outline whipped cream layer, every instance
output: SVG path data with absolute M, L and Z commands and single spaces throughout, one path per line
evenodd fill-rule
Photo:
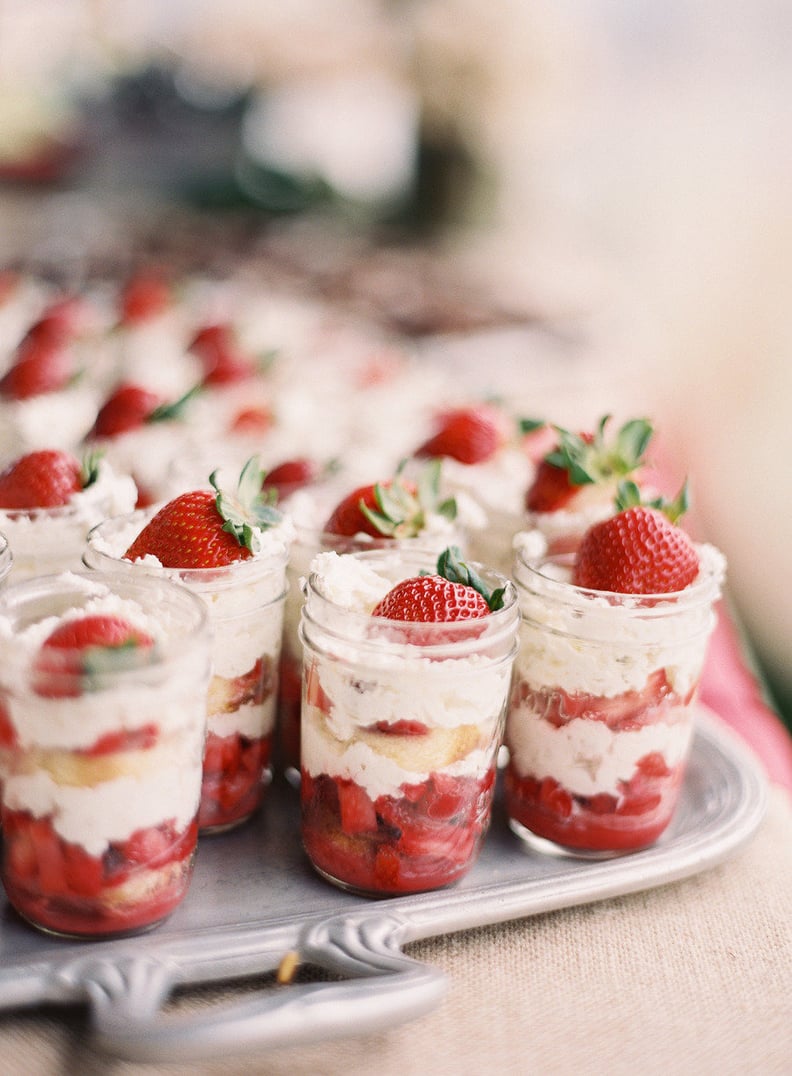
M 6 463 L 23 454 L 43 448 L 53 448 L 75 451 L 93 423 L 100 401 L 100 390 L 95 384 L 85 381 L 73 386 L 21 400 L 0 400 L 0 463 Z
M 572 794 L 589 797 L 602 793 L 618 796 L 620 783 L 629 781 L 634 775 L 639 761 L 647 755 L 656 753 L 662 756 L 669 770 L 683 763 L 688 755 L 692 738 L 693 726 L 687 706 L 664 709 L 662 720 L 634 729 L 612 730 L 602 721 L 574 718 L 558 728 L 525 706 L 520 706 L 509 713 L 508 738 L 510 764 L 519 776 L 529 775 L 538 779 L 552 777 Z
M 145 610 L 136 600 L 118 596 L 102 580 L 65 573 L 60 579 L 81 599 L 58 616 L 47 616 L 25 627 L 14 624 L 10 616 L 0 615 L 0 638 L 5 656 L 0 676 L 3 703 L 16 743 L 2 755 L 3 803 L 10 810 L 27 811 L 36 817 L 51 817 L 53 827 L 65 840 L 82 845 L 91 855 L 101 855 L 111 841 L 123 841 L 138 829 L 173 821 L 180 830 L 194 818 L 199 802 L 205 722 L 205 702 L 209 668 L 207 640 L 197 635 L 193 646 L 187 645 L 166 586 L 159 595 L 155 581 Z M 31 671 L 42 644 L 58 625 L 85 615 L 117 615 L 154 638 L 154 661 L 117 675 L 112 686 L 73 697 L 39 696 L 31 687 Z M 117 732 L 131 733 L 149 727 L 157 731 L 153 746 L 94 755 L 86 754 L 101 738 Z

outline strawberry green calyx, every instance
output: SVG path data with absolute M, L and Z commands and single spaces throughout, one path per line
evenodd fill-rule
M 174 401 L 160 405 L 154 408 L 145 420 L 147 424 L 181 419 L 187 404 L 197 395 L 203 391 L 204 385 L 198 383 L 185 392 L 182 396 Z
M 265 474 L 260 465 L 258 457 L 254 456 L 247 461 L 242 471 L 234 495 L 220 488 L 217 470 L 210 475 L 210 483 L 216 491 L 215 505 L 224 523 L 222 529 L 235 537 L 240 545 L 254 553 L 260 550 L 259 532 L 281 523 L 283 516 L 273 505 L 271 492 L 261 492 Z
M 622 511 L 632 507 L 641 506 L 653 508 L 660 511 L 668 518 L 670 522 L 676 524 L 689 509 L 689 493 L 687 481 L 685 481 L 676 496 L 671 500 L 667 500 L 661 496 L 653 498 L 643 497 L 637 484 L 632 481 L 624 481 L 619 484 L 615 501 L 616 511 Z
M 494 590 L 490 589 L 484 581 L 467 562 L 463 561 L 461 551 L 456 545 L 447 548 L 439 555 L 437 563 L 437 574 L 449 581 L 471 587 L 479 593 L 485 600 L 491 612 L 503 608 L 504 602 L 505 588 L 501 587 Z
M 600 420 L 595 434 L 589 437 L 578 435 L 560 427 L 555 427 L 559 440 L 558 446 L 546 458 L 549 463 L 567 471 L 572 485 L 579 486 L 606 481 L 615 477 L 628 475 L 636 470 L 644 461 L 645 453 L 654 431 L 650 422 L 642 418 L 629 420 L 619 429 L 613 440 L 607 440 L 605 434 L 611 415 L 605 415 Z
M 98 480 L 100 463 L 104 454 L 104 450 L 96 450 L 86 453 L 81 462 L 80 471 L 80 481 L 83 489 L 92 485 Z
M 523 417 L 518 420 L 518 429 L 521 435 L 529 434 L 544 428 L 547 424 L 546 420 Z
M 392 482 L 375 484 L 373 495 L 379 510 L 373 510 L 361 500 L 359 507 L 366 519 L 385 537 L 400 539 L 416 537 L 425 530 L 428 514 L 436 514 L 450 520 L 456 519 L 457 507 L 454 497 L 441 500 L 440 481 L 442 462 L 440 458 L 429 461 L 421 471 L 414 486 L 403 479 L 401 475 L 404 464 L 400 466 Z

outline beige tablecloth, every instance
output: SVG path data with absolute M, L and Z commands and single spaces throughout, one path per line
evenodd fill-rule
M 792 1072 L 792 801 L 786 791 L 773 786 L 766 817 L 752 840 L 724 863 L 694 877 L 645 892 L 415 943 L 407 948 L 410 955 L 444 970 L 451 986 L 443 1003 L 426 1015 L 382 1033 L 197 1064 L 146 1065 L 97 1055 L 89 1046 L 87 1017 L 82 1010 L 55 1008 L 0 1015 L 0 1073 L 6 1076 L 49 1076 L 55 1074 L 146 1076 L 151 1073 L 283 1076 L 373 1074 L 380 1076 L 477 1076 L 482 1072 L 531 1076 L 609 1074 L 681 1076 L 789 1076 Z M 172 1004 L 174 1011 L 193 1010 L 251 994 L 258 984 L 196 988 Z

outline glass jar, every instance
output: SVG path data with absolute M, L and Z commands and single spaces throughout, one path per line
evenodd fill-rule
M 438 516 L 433 519 L 431 528 L 416 536 L 408 538 L 374 537 L 363 533 L 353 536 L 341 536 L 301 523 L 298 511 L 293 517 L 295 524 L 295 538 L 292 544 L 287 572 L 287 590 L 278 692 L 278 736 L 281 764 L 289 780 L 295 784 L 299 778 L 303 651 L 300 636 L 300 622 L 304 596 L 301 583 L 308 576 L 313 558 L 320 552 L 351 553 L 396 550 L 400 548 L 418 551 L 434 559 L 451 543 L 464 550 L 467 544 L 465 526 L 458 521 L 451 522 Z
M 697 579 L 682 592 L 647 597 L 583 589 L 570 583 L 574 557 L 561 555 L 534 560 L 518 549 L 513 572 L 521 611 L 520 641 L 505 736 L 509 756 L 505 776 L 505 802 L 511 829 L 531 846 L 543 851 L 593 857 L 613 856 L 652 845 L 670 824 L 679 797 L 693 733 L 696 694 L 725 568 L 724 558 L 711 546 L 698 546 L 701 567 Z
M 135 575 L 149 573 L 174 580 L 202 599 L 208 612 L 212 636 L 212 675 L 206 700 L 207 732 L 199 825 L 202 834 L 223 832 L 248 820 L 261 805 L 272 776 L 272 749 L 274 736 L 278 672 L 282 642 L 288 542 L 270 531 L 260 554 L 224 567 L 199 569 L 164 569 L 154 557 L 132 562 L 123 559 L 124 552 L 160 506 L 104 522 L 90 532 L 84 557 L 87 567 Z
M 13 555 L 10 546 L 6 537 L 3 533 L 0 533 L 0 587 L 2 587 L 7 581 L 13 566 Z
M 87 536 L 91 528 L 107 518 L 132 511 L 138 495 L 133 478 L 114 471 L 105 459 L 99 463 L 99 473 L 96 481 L 73 496 L 69 504 L 58 507 L 21 509 L 0 509 L 0 530 L 4 533 L 13 552 L 13 567 L 11 581 L 15 583 L 39 575 L 53 574 L 63 571 L 80 571 L 83 567 L 82 557 Z
M 316 871 L 343 889 L 370 896 L 394 895 L 439 889 L 463 877 L 475 861 L 489 824 L 519 619 L 514 586 L 497 573 L 478 569 L 489 586 L 505 586 L 504 607 L 480 619 L 446 623 L 407 623 L 370 615 L 377 601 L 399 581 L 433 569 L 436 558 L 412 550 L 400 549 L 338 555 L 326 552 L 316 559 L 306 583 L 300 634 L 304 655 L 301 763 L 301 808 L 303 844 Z M 329 577 L 338 567 L 351 580 L 349 593 L 342 599 Z
M 0 596 L 0 773 L 2 777 L 3 881 L 9 902 L 29 922 L 47 933 L 86 938 L 121 936 L 152 927 L 178 907 L 189 887 L 196 844 L 205 724 L 205 699 L 209 673 L 209 637 L 205 607 L 190 592 L 165 580 L 94 573 L 64 573 L 58 576 L 44 576 L 9 587 Z M 120 617 L 153 640 L 153 646 L 117 646 L 100 650 L 42 648 L 54 629 L 86 616 Z

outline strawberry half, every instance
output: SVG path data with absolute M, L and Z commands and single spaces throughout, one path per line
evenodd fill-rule
M 235 492 L 230 493 L 219 488 L 216 471 L 209 477 L 214 490 L 198 490 L 181 494 L 161 508 L 141 531 L 124 554 L 126 560 L 135 560 L 151 554 L 166 568 L 196 569 L 222 567 L 250 557 L 259 547 L 259 531 L 279 523 L 282 518 L 262 489 L 264 474 L 254 456 L 243 468 Z
M 421 575 L 403 580 L 394 586 L 374 608 L 371 615 L 399 621 L 427 623 L 478 619 L 501 607 L 503 603 L 503 588 L 491 592 L 473 569 L 460 559 L 460 550 L 456 547 L 449 547 L 438 558 L 436 574 Z
M 494 409 L 480 406 L 455 409 L 446 412 L 440 416 L 438 426 L 434 434 L 415 451 L 416 457 L 449 457 L 465 464 L 476 464 L 485 462 L 491 458 L 504 441 L 501 425 L 496 416 Z
M 150 651 L 154 644 L 152 637 L 147 633 L 136 628 L 123 618 L 115 615 L 87 615 L 61 623 L 43 643 L 33 666 L 33 687 L 38 695 L 51 698 L 76 697 L 97 687 L 97 680 L 103 674 L 135 665 L 141 651 Z
M 10 463 L 0 474 L 0 509 L 28 509 L 58 507 L 68 504 L 74 495 L 93 483 L 97 478 L 98 457 L 89 454 L 83 463 L 66 451 L 45 449 L 31 452 Z
M 605 435 L 610 416 L 605 415 L 600 421 L 595 433 L 584 432 L 577 434 L 555 426 L 559 442 L 540 462 L 533 481 L 526 493 L 525 504 L 527 510 L 533 512 L 550 512 L 562 509 L 582 486 L 593 484 L 603 484 L 626 477 L 633 473 L 644 463 L 646 450 L 653 433 L 652 425 L 645 419 L 628 420 L 617 432 L 615 438 L 608 440 Z
M 403 478 L 400 471 L 390 480 L 359 487 L 348 494 L 336 507 L 322 528 L 326 533 L 348 537 L 363 533 L 375 538 L 387 537 L 400 539 L 418 536 L 425 527 L 427 514 L 433 512 L 451 520 L 456 517 L 457 505 L 453 498 L 441 500 L 439 489 L 441 461 L 437 459 L 427 464 L 414 483 Z
M 651 504 L 641 504 L 638 499 L 638 489 L 632 482 L 621 486 L 616 515 L 590 527 L 583 537 L 578 550 L 572 580 L 575 585 L 591 589 L 619 593 L 644 595 L 672 593 L 682 590 L 693 582 L 699 571 L 699 555 L 690 537 L 675 521 L 686 503 L 686 493 L 684 489 L 675 502 L 663 508 L 659 500 Z

